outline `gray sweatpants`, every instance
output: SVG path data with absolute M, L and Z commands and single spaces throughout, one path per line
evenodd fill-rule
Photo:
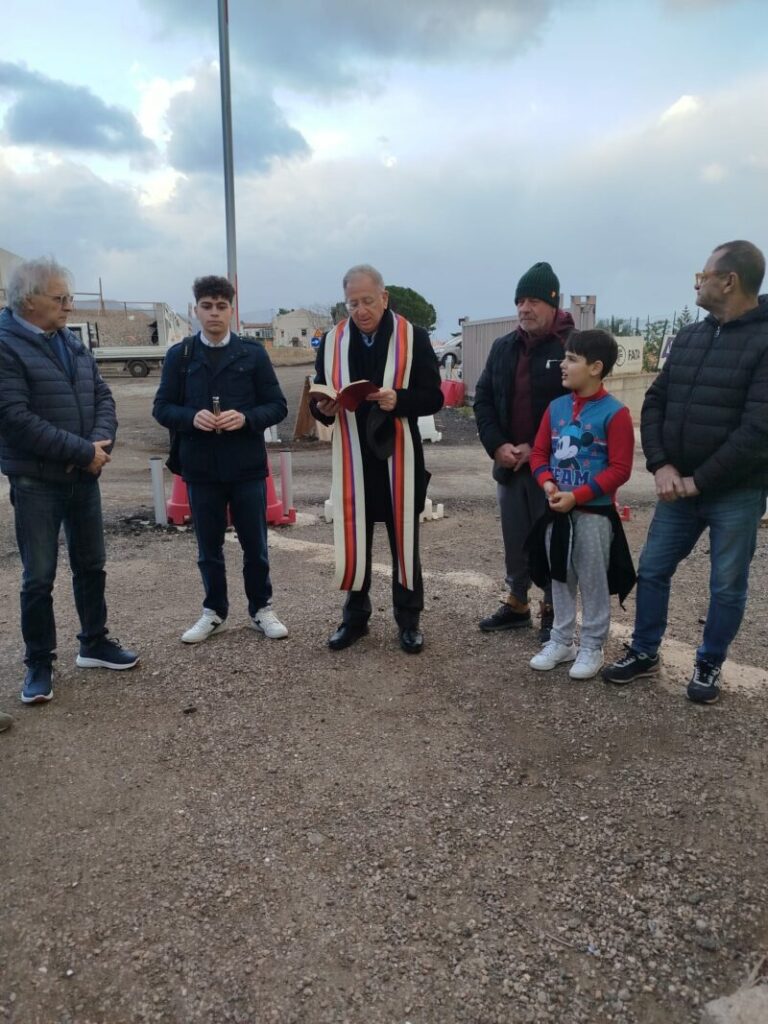
M 603 515 L 574 511 L 572 517 L 571 553 L 566 583 L 552 580 L 554 623 L 551 633 L 551 640 L 569 646 L 573 641 L 576 622 L 577 588 L 581 595 L 582 621 L 580 633 L 580 648 L 587 650 L 601 649 L 608 634 L 610 622 L 610 597 L 607 574 L 613 530 L 609 519 Z M 546 544 L 549 555 L 552 525 L 547 528 Z
M 526 604 L 531 583 L 527 553 L 524 549 L 524 544 L 534 524 L 545 513 L 547 506 L 545 493 L 533 478 L 530 469 L 526 466 L 513 476 L 509 484 L 497 484 L 497 496 L 500 512 L 505 558 L 506 584 L 511 594 L 521 602 Z M 546 590 L 542 600 L 551 605 L 551 590 Z

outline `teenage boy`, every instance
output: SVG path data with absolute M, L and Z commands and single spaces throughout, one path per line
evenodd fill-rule
M 186 483 L 199 552 L 198 562 L 205 591 L 202 616 L 181 638 L 184 643 L 200 643 L 224 627 L 229 609 L 223 545 L 229 509 L 243 553 L 243 574 L 251 626 L 273 640 L 287 636 L 287 630 L 273 611 L 267 540 L 265 480 L 269 472 L 263 431 L 285 419 L 287 406 L 266 350 L 258 343 L 231 332 L 234 289 L 225 277 L 207 276 L 194 280 L 195 314 L 201 325 L 200 333 L 173 346 L 168 353 L 153 408 L 154 419 L 178 435 L 181 475 Z
M 572 392 L 554 400 L 549 406 L 538 429 L 530 459 L 533 476 L 546 493 L 549 509 L 542 522 L 552 584 L 554 619 L 550 640 L 529 663 L 536 670 L 549 670 L 562 663 L 573 662 L 568 675 L 574 679 L 592 679 L 603 665 L 603 647 L 610 625 L 610 571 L 624 569 L 631 579 L 616 587 L 622 600 L 634 582 L 634 572 L 621 525 L 614 507 L 616 490 L 631 477 L 634 447 L 634 432 L 629 410 L 604 389 L 603 379 L 615 365 L 619 346 L 610 334 L 599 329 L 571 333 L 561 365 L 563 386 Z M 581 592 L 582 620 L 578 650 L 574 643 L 577 589 Z

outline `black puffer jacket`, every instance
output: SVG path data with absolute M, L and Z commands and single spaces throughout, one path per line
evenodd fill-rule
M 0 312 L 0 470 L 7 475 L 20 475 L 55 481 L 69 481 L 93 460 L 95 452 L 93 440 L 115 439 L 117 427 L 114 399 L 109 388 L 100 375 L 93 357 L 76 336 L 64 328 L 60 333 L 70 354 L 71 373 L 61 366 L 48 339 L 25 329 L 13 316 L 8 308 Z
M 495 340 L 491 348 L 484 368 L 477 382 L 474 403 L 474 411 L 480 440 L 491 458 L 498 447 L 507 443 L 515 443 L 509 433 L 515 377 L 519 354 L 523 343 L 518 329 Z M 535 421 L 529 443 L 533 442 L 536 430 L 550 402 L 564 393 L 560 363 L 563 358 L 565 343 L 575 324 L 569 312 L 560 310 L 553 326 L 552 335 L 538 343 L 532 350 L 530 359 L 531 379 L 531 401 Z M 515 471 L 494 464 L 493 477 L 500 483 L 510 482 Z
M 641 417 L 642 443 L 649 471 L 654 472 L 667 463 L 673 465 L 683 476 L 692 476 L 701 493 L 724 491 L 739 487 L 768 488 L 768 296 L 761 296 L 759 305 L 750 312 L 721 326 L 711 314 L 702 322 L 685 327 L 675 339 L 665 366 L 646 394 Z

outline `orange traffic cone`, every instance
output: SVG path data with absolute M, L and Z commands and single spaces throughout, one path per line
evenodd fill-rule
M 166 508 L 167 515 L 169 522 L 175 525 L 182 525 L 191 520 L 191 512 L 186 484 L 180 476 L 174 474 L 172 480 L 172 489 L 171 496 L 167 503 Z
M 182 525 L 191 521 L 191 512 L 186 484 L 181 477 L 174 474 L 173 479 L 171 497 L 167 503 L 166 510 L 169 522 L 175 525 Z M 296 508 L 291 508 L 284 512 L 282 501 L 277 497 L 270 464 L 268 458 L 268 474 L 266 480 L 266 517 L 269 525 L 288 525 L 296 522 Z M 232 516 L 228 516 L 230 523 Z
M 283 502 L 277 496 L 271 469 L 271 465 L 268 458 L 268 474 L 266 480 L 266 500 L 267 508 L 266 513 L 267 523 L 272 526 L 277 525 L 289 525 L 295 523 L 296 519 L 296 508 L 289 508 L 286 513 L 283 508 Z

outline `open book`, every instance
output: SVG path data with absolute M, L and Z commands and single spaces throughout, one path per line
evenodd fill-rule
M 337 401 L 342 408 L 350 412 L 355 411 L 368 396 L 379 390 L 379 386 L 366 379 L 352 382 L 345 386 L 338 392 L 330 385 L 326 385 L 311 383 L 309 389 L 309 396 L 318 399 L 327 399 L 333 401 Z

